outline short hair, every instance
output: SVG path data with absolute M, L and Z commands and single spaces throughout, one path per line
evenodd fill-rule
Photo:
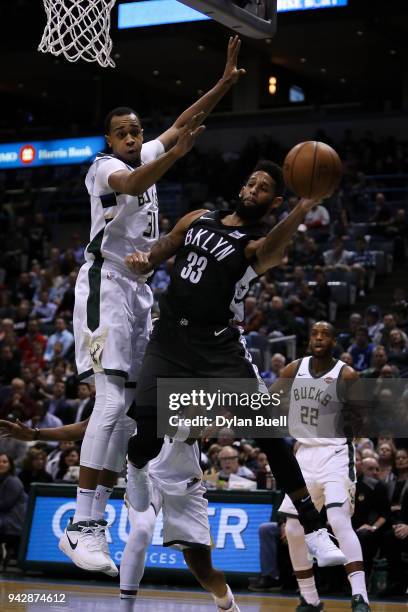
M 136 116 L 140 122 L 140 118 L 137 112 L 133 109 L 125 106 L 120 106 L 122 107 L 117 107 L 112 110 L 107 114 L 105 118 L 104 123 L 105 134 L 108 134 L 110 131 L 112 118 L 118 116 L 122 116 L 132 114 L 136 115 Z
M 285 190 L 285 186 L 282 169 L 279 165 L 269 160 L 259 160 L 251 174 L 260 171 L 266 172 L 275 182 L 275 197 L 283 197 Z
M 335 340 L 336 336 L 336 331 L 334 327 L 331 323 L 327 321 L 321 320 L 322 321 L 318 321 L 313 324 L 312 329 L 316 327 L 318 325 L 322 324 L 326 326 L 328 328 L 331 335 Z

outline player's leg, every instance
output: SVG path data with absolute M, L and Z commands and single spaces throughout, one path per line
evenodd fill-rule
M 369 609 L 362 550 L 360 542 L 357 535 L 353 529 L 351 521 L 350 504 L 348 498 L 341 503 L 332 502 L 327 504 L 327 515 L 328 521 L 332 528 L 334 534 L 338 541 L 340 548 L 346 557 L 345 569 L 352 589 L 352 609 L 361 612 L 365 612 Z
M 183 551 L 184 558 L 189 568 L 203 588 L 212 594 L 219 611 L 239 612 L 239 608 L 235 602 L 233 594 L 226 581 L 224 573 L 214 568 L 212 564 L 211 549 L 206 547 L 188 548 Z
M 132 612 L 134 603 L 144 571 L 146 551 L 151 541 L 154 529 L 156 518 L 156 511 L 152 504 L 146 511 L 140 514 L 129 507 L 129 514 L 130 530 L 128 539 L 123 554 L 121 561 L 120 582 L 120 612 Z M 157 509 L 161 506 L 157 504 Z
M 322 610 L 323 606 L 320 600 L 316 587 L 313 569 L 313 563 L 309 558 L 308 552 L 305 540 L 305 533 L 303 528 L 296 515 L 287 517 L 286 527 L 285 531 L 292 565 L 299 587 L 301 598 L 299 606 L 297 608 L 297 612 L 311 612 L 314 610 Z
M 204 498 L 205 488 L 199 483 L 185 495 L 171 495 L 163 492 L 163 538 L 164 546 L 174 546 L 182 549 L 187 564 L 204 589 L 213 594 L 217 606 L 219 611 L 239 612 L 232 593 L 226 582 L 224 574 L 212 567 L 210 530 L 208 516 L 208 501 Z

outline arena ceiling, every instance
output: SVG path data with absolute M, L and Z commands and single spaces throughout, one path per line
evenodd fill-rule
M 73 64 L 36 51 L 46 21 L 41 0 L 2 0 L 0 7 L 1 55 L 0 87 L 3 113 L 0 122 L 0 138 L 7 139 L 10 130 L 39 127 L 50 121 L 57 127 L 62 123 L 97 125 L 106 109 L 117 104 L 133 104 L 144 112 L 152 108 L 169 112 L 197 96 L 197 91 L 206 89 L 220 76 L 229 31 L 211 22 L 119 31 L 114 27 L 112 31 L 116 69 L 102 69 L 95 65 L 81 62 Z M 264 74 L 278 67 L 304 82 L 313 84 L 313 91 L 318 93 L 311 103 L 326 101 L 390 100 L 390 105 L 400 105 L 404 71 L 407 89 L 408 14 L 405 0 L 350 0 L 350 8 L 279 14 L 277 36 L 270 42 L 245 39 L 242 52 L 241 66 L 250 65 L 253 60 L 260 63 Z

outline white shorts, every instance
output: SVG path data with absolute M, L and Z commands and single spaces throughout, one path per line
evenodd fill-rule
M 208 502 L 203 496 L 206 491 L 205 487 L 201 483 L 193 489 L 184 495 L 170 495 L 165 493 L 161 487 L 158 487 L 152 478 L 153 486 L 153 492 L 152 503 L 157 517 L 161 508 L 163 512 L 163 546 L 171 546 L 181 550 L 192 547 L 199 546 L 211 547 L 211 542 L 210 529 L 208 517 Z
M 76 361 L 79 379 L 85 380 L 97 372 L 120 376 L 131 383 L 136 381 L 151 330 L 151 320 L 150 313 L 153 302 L 153 297 L 149 286 L 129 275 L 111 262 L 95 260 L 84 264 L 79 271 L 75 289 L 75 305 L 73 319 Z
M 342 506 L 345 501 L 349 502 L 351 515 L 354 511 L 355 487 L 354 451 L 353 444 L 318 446 L 308 446 L 302 444 L 296 454 L 297 459 L 314 504 L 319 512 L 323 506 L 327 508 L 338 506 Z M 278 511 L 289 517 L 297 518 L 298 513 L 290 497 L 286 495 Z

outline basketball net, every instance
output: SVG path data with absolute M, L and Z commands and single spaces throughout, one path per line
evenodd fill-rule
M 75 62 L 82 59 L 88 62 L 96 62 L 103 67 L 115 67 L 115 63 L 110 56 L 112 48 L 112 42 L 110 35 L 111 11 L 115 4 L 116 0 L 43 0 L 47 18 L 47 23 L 38 50 L 45 53 L 50 53 L 56 56 L 63 55 L 69 62 Z

